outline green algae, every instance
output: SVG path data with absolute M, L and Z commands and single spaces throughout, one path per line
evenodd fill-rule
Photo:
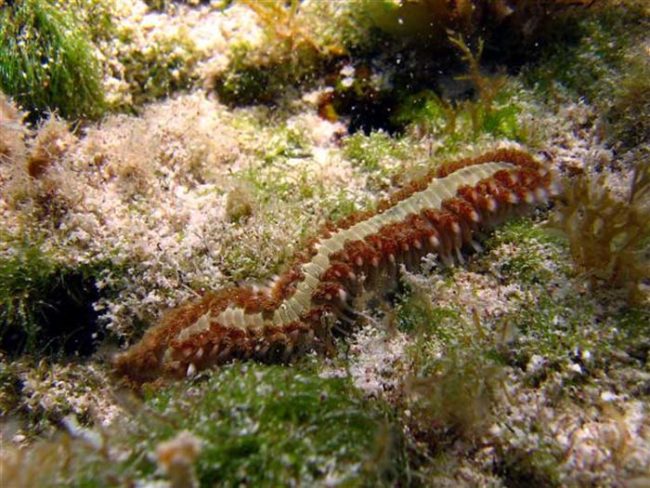
M 529 219 L 518 219 L 503 226 L 487 241 L 488 253 L 479 256 L 469 267 L 475 270 L 487 269 L 506 287 L 517 287 L 519 296 L 509 299 L 511 310 L 483 325 L 478 313 L 465 310 L 453 300 L 434 305 L 430 297 L 417 289 L 401 297 L 397 307 L 398 327 L 410 335 L 407 351 L 408 373 L 402 383 L 403 398 L 396 408 L 408 412 L 405 421 L 418 440 L 427 439 L 410 458 L 417 476 L 430 481 L 452 477 L 458 457 L 445 455 L 459 437 L 469 442 L 486 434 L 495 450 L 494 473 L 504 483 L 521 486 L 530 481 L 551 486 L 563 485 L 565 449 L 543 423 L 529 425 L 524 433 L 516 423 L 506 424 L 498 417 L 515 405 L 507 392 L 514 375 L 521 376 L 517 388 L 543 394 L 546 404 L 559 411 L 581 401 L 585 391 L 599 384 L 602 371 L 623 360 L 647 368 L 647 308 L 622 309 L 618 316 L 602 316 L 599 307 L 613 299 L 602 295 L 591 295 L 585 288 L 574 290 L 564 287 L 581 285 L 570 264 L 570 256 L 565 242 Z M 436 294 L 456 296 L 460 287 L 453 276 L 464 271 L 451 268 L 451 278 L 437 281 Z M 643 387 L 629 378 L 629 394 L 643 397 Z M 488 435 L 489 425 L 502 425 Z
M 346 379 L 321 379 L 313 373 L 276 367 L 232 365 L 215 375 L 194 391 L 180 393 L 178 387 L 156 395 L 146 402 L 153 408 L 177 422 L 179 428 L 187 428 L 207 443 L 198 461 L 198 475 L 203 484 L 223 482 L 227 485 L 250 484 L 275 485 L 321 482 L 330 477 L 339 483 L 358 485 L 369 479 L 382 480 L 382 470 L 368 471 L 371 456 L 375 449 L 374 443 L 386 419 L 372 403 L 362 399 Z M 165 433 L 157 433 L 167 438 L 170 431 L 168 427 Z M 389 471 L 396 467 L 386 466 Z
M 619 141 L 623 147 L 632 148 L 650 142 L 650 56 L 640 50 L 633 50 L 627 57 L 628 63 L 625 70 L 620 79 L 614 92 L 614 99 L 606 114 L 606 119 L 611 129 L 613 141 Z
M 7 239 L 2 245 L 12 247 L 0 257 L 0 342 L 2 349 L 14 356 L 25 354 L 63 356 L 73 354 L 86 356 L 93 353 L 106 333 L 99 325 L 97 312 L 93 304 L 102 296 L 107 297 L 116 290 L 106 288 L 100 292 L 95 283 L 108 273 L 121 274 L 120 267 L 108 261 L 85 263 L 73 265 L 54 258 L 51 254 L 43 250 L 43 243 L 37 240 L 23 239 Z
M 537 223 L 527 218 L 513 220 L 496 229 L 492 237 L 487 240 L 486 247 L 490 250 L 496 249 L 500 246 L 510 244 L 517 244 L 511 252 L 506 254 L 499 260 L 495 270 L 508 279 L 530 285 L 536 283 L 548 283 L 557 277 L 558 270 L 565 273 L 570 272 L 570 266 L 562 261 L 567 259 L 566 247 L 563 243 L 562 239 Z M 548 266 L 551 261 L 553 266 Z
M 404 142 L 398 140 L 381 131 L 378 131 L 365 135 L 361 133 L 357 133 L 345 139 L 344 153 L 346 157 L 350 159 L 354 165 L 367 172 L 387 171 L 384 168 L 388 161 L 393 160 L 403 160 L 407 159 L 408 151 L 408 145 Z
M 401 298 L 396 315 L 398 329 L 406 331 L 410 337 L 406 353 L 408 364 L 408 375 L 402 384 L 404 398 L 399 410 L 408 410 L 410 426 L 420 432 L 418 436 L 426 435 L 431 438 L 433 443 L 444 443 L 456 436 L 473 439 L 483 434 L 492 420 L 491 404 L 501 387 L 503 361 L 497 349 L 497 337 L 485 329 L 476 315 L 469 322 L 456 306 L 434 306 L 430 298 L 419 291 L 412 291 Z
M 168 96 L 183 89 L 190 87 L 199 78 L 192 72 L 198 60 L 195 43 L 181 31 L 175 36 L 159 40 L 144 51 L 132 51 L 123 56 L 121 60 L 125 70 L 125 80 L 128 84 L 132 100 L 130 107 L 112 107 L 122 109 L 137 108 L 148 102 Z M 128 45 L 130 32 L 121 33 Z
M 483 136 L 501 137 L 524 143 L 528 141 L 528 135 L 519 120 L 523 110 L 519 103 L 514 100 L 514 91 L 510 89 L 502 89 L 488 107 L 480 98 L 455 102 L 444 99 L 428 89 L 415 95 L 407 96 L 400 104 L 394 119 L 395 123 L 423 135 L 438 137 L 443 145 L 439 152 L 456 152 L 464 144 L 470 143 Z
M 544 51 L 539 62 L 531 65 L 524 70 L 524 78 L 544 96 L 553 97 L 561 93 L 562 89 L 567 90 L 572 97 L 584 97 L 596 106 L 606 110 L 610 98 L 604 95 L 616 90 L 621 74 L 626 73 L 629 62 L 626 55 L 635 47 L 647 29 L 648 17 L 641 2 L 628 1 L 626 2 L 605 2 L 598 8 L 582 16 L 575 17 L 559 26 L 553 40 Z M 563 49 L 556 49 L 559 44 Z
M 202 375 L 190 384 L 185 383 L 147 392 L 143 403 L 138 406 L 132 405 L 137 423 L 123 429 L 92 434 L 88 431 L 76 432 L 96 442 L 84 442 L 83 438 L 62 437 L 56 444 L 51 442 L 35 446 L 22 460 L 26 470 L 32 461 L 40 461 L 38 477 L 46 473 L 43 486 L 53 486 L 62 483 L 72 486 L 96 487 L 122 484 L 161 481 L 166 478 L 156 467 L 154 452 L 159 444 L 186 430 L 202 444 L 194 468 L 201 486 L 239 486 L 244 485 L 267 486 L 303 485 L 324 486 L 333 483 L 345 486 L 390 486 L 404 468 L 398 434 L 393 431 L 389 412 L 381 402 L 364 399 L 346 378 L 320 378 L 310 365 L 290 368 L 255 364 L 233 364 L 209 375 Z M 35 459 L 44 455 L 45 445 L 53 452 L 63 451 L 59 457 Z M 19 462 L 9 467 L 7 474 L 12 475 Z
M 101 84 L 100 68 L 85 30 L 70 11 L 58 9 L 45 0 L 21 0 L 0 8 L 0 88 L 7 94 L 13 97 L 30 113 L 32 118 L 39 118 L 52 111 L 57 111 L 63 118 L 72 119 L 81 117 L 96 118 L 104 112 L 104 96 Z
M 497 468 L 499 474 L 507 485 L 513 487 L 540 486 L 557 487 L 562 486 L 560 472 L 558 468 L 562 461 L 563 451 L 561 446 L 549 439 L 545 439 L 540 431 L 537 448 L 533 451 L 525 452 L 515 449 L 501 449 L 499 454 L 503 461 Z

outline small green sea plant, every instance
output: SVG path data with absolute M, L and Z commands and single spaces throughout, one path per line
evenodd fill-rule
M 385 173 L 387 167 L 391 161 L 397 161 L 401 162 L 407 160 L 412 154 L 407 142 L 392 137 L 384 131 L 376 131 L 366 135 L 359 132 L 344 139 L 344 153 L 346 157 L 350 159 L 353 165 L 368 173 L 376 172 Z
M 504 87 L 506 80 L 505 76 L 487 76 L 483 74 L 480 62 L 484 47 L 484 42 L 480 37 L 475 51 L 473 51 L 462 36 L 457 34 L 451 33 L 448 40 L 460 51 L 461 58 L 467 67 L 467 74 L 459 76 L 457 80 L 470 80 L 477 93 L 476 101 L 467 102 L 460 107 L 465 108 L 470 116 L 472 130 L 475 136 L 479 134 L 481 130 L 494 116 L 494 103 L 497 95 Z
M 606 113 L 606 118 L 612 130 L 615 141 L 620 141 L 626 148 L 650 142 L 650 42 L 640 49 L 633 50 L 626 58 L 628 62 L 614 92 L 613 102 Z
M 420 135 L 438 135 L 444 138 L 447 146 L 452 147 L 468 139 L 475 139 L 484 134 L 520 140 L 524 136 L 518 121 L 519 107 L 510 100 L 510 94 L 507 85 L 507 78 L 503 73 L 487 74 L 481 64 L 484 45 L 483 39 L 479 38 L 473 48 L 461 34 L 449 32 L 448 42 L 458 51 L 461 61 L 466 65 L 466 72 L 454 78 L 459 82 L 468 82 L 474 93 L 473 97 L 466 99 L 456 99 L 441 95 L 432 90 L 427 89 L 405 98 L 393 119 L 397 125 L 410 125 Z
M 414 337 L 408 351 L 410 362 L 409 373 L 402 385 L 404 406 L 409 410 L 413 428 L 434 435 L 442 442 L 446 432 L 469 439 L 475 438 L 484 433 L 492 417 L 491 406 L 500 388 L 503 374 L 497 351 L 497 339 L 484 327 L 475 309 L 468 321 L 456 307 L 439 307 L 434 305 L 429 297 L 421 290 L 415 290 L 403 298 L 397 309 L 397 326 Z
M 624 198 L 615 197 L 607 185 L 605 176 L 593 179 L 581 175 L 566 183 L 565 193 L 551 222 L 552 227 L 560 230 L 568 239 L 571 253 L 577 268 L 588 275 L 593 285 L 601 283 L 626 288 L 632 301 L 644 301 L 646 281 L 650 276 L 650 161 L 646 158 L 637 162 L 632 172 L 630 187 Z
M 260 46 L 252 46 L 246 42 L 234 43 L 231 49 L 229 66 L 224 70 L 209 76 L 211 84 L 224 102 L 235 105 L 272 102 L 277 96 L 286 92 L 288 87 L 297 86 L 316 77 L 331 61 L 347 54 L 350 44 L 359 41 L 353 33 L 362 29 L 355 27 L 346 14 L 350 8 L 349 2 L 310 2 L 271 0 L 239 0 L 254 12 L 265 34 L 265 42 Z
M 104 109 L 104 96 L 102 90 L 100 68 L 87 34 L 82 25 L 70 11 L 55 7 L 46 0 L 19 0 L 12 2 L 0 2 L 0 89 L 13 98 L 29 113 L 32 120 L 38 119 L 53 111 L 68 119 L 100 117 Z
M 548 41 L 538 52 L 539 62 L 524 67 L 522 79 L 543 97 L 553 101 L 568 96 L 583 99 L 605 113 L 609 111 L 612 102 L 624 110 L 627 104 L 625 98 L 626 85 L 638 94 L 644 95 L 636 89 L 644 86 L 643 71 L 648 71 L 638 61 L 648 56 L 646 44 L 650 10 L 646 0 L 598 0 L 590 2 L 592 8 L 573 16 L 558 24 Z
M 196 43 L 187 34 L 185 30 L 181 29 L 175 35 L 163 36 L 151 40 L 146 49 L 132 49 L 136 41 L 127 41 L 134 34 L 126 29 L 119 34 L 127 40 L 124 44 L 118 58 L 124 67 L 124 74 L 114 73 L 118 78 L 122 76 L 128 85 L 130 97 L 128 101 L 120 100 L 113 103 L 114 108 L 127 111 L 133 110 L 147 102 L 165 97 L 175 92 L 191 87 L 197 78 L 195 68 L 199 59 Z

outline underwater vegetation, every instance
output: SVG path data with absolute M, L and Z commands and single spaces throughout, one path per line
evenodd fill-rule
M 92 45 L 87 38 L 87 33 L 71 11 L 56 7 L 46 0 L 20 0 L 13 2 L 0 2 L 0 90 L 12 97 L 29 113 L 33 121 L 52 111 L 67 119 L 98 118 L 104 111 L 104 100 L 101 79 L 101 71 Z
M 648 309 L 624 307 L 613 314 L 601 315 L 597 312 L 607 301 L 603 294 L 593 293 L 574 280 L 567 243 L 527 218 L 506 222 L 486 243 L 487 251 L 470 264 L 470 271 L 455 267 L 431 283 L 414 277 L 407 278 L 408 289 L 397 305 L 398 327 L 410 333 L 406 351 L 411 362 L 396 404 L 406 412 L 405 422 L 413 434 L 417 454 L 410 458 L 416 473 L 430 483 L 446 480 L 461 461 L 453 452 L 464 444 L 469 456 L 490 463 L 489 471 L 497 478 L 478 478 L 481 486 L 497 481 L 516 486 L 528 482 L 553 487 L 602 481 L 609 475 L 584 471 L 583 466 L 597 466 L 599 470 L 611 462 L 629 471 L 628 475 L 617 474 L 611 480 L 645 475 L 647 467 L 628 458 L 635 429 L 624 422 L 624 410 L 614 403 L 594 409 L 594 416 L 580 414 L 590 390 L 601 403 L 600 393 L 620 381 L 619 368 L 646 368 L 648 340 L 640 330 L 647 329 Z M 611 444 L 596 443 L 579 447 L 564 437 L 565 421 L 572 416 L 582 420 L 572 424 L 578 436 L 597 437 L 606 424 L 613 438 Z M 643 392 L 643 372 L 617 390 L 642 406 L 648 395 Z M 503 286 L 514 294 L 507 300 L 515 307 L 500 311 L 500 298 L 485 291 L 489 286 Z M 496 279 L 493 285 L 466 280 L 474 272 L 479 271 L 483 279 Z M 601 457 L 597 462 L 591 449 L 596 449 Z M 582 467 L 570 472 L 576 464 Z
M 174 469 L 185 475 L 184 483 L 172 486 L 197 486 L 188 484 L 193 477 L 201 486 L 224 485 L 278 486 L 333 482 L 351 486 L 391 483 L 404 471 L 404 460 L 399 441 L 399 432 L 394 432 L 388 410 L 382 402 L 364 399 L 348 380 L 343 378 L 321 378 L 307 367 L 299 373 L 277 366 L 250 365 L 229 365 L 205 380 L 191 386 L 179 385 L 148 393 L 143 401 L 131 401 L 137 410 L 138 423 L 112 433 L 93 432 L 66 421 L 69 433 L 61 435 L 60 439 L 41 444 L 29 452 L 14 450 L 4 453 L 1 464 L 4 480 L 12 486 L 40 486 L 72 483 L 76 486 L 128 485 L 143 480 L 174 479 Z M 38 464 L 38 471 L 28 467 Z
M 24 160 L 26 148 L 24 139 L 26 131 L 22 124 L 25 115 L 13 104 L 7 98 L 0 90 L 0 162 L 5 163 L 15 160 Z
M 24 352 L 41 355 L 52 354 L 78 354 L 87 355 L 93 352 L 103 335 L 97 326 L 96 314 L 91 304 L 98 299 L 98 291 L 94 288 L 93 269 L 71 268 L 57 264 L 40 249 L 38 243 L 13 242 L 11 256 L 0 256 L 0 348 L 16 356 Z
M 466 67 L 466 73 L 455 76 L 455 81 L 469 83 L 475 94 L 470 98 L 456 98 L 440 95 L 428 88 L 401 101 L 393 119 L 396 124 L 414 132 L 418 137 L 433 136 L 446 141 L 446 149 L 451 150 L 464 142 L 474 140 L 487 134 L 496 137 L 504 137 L 524 143 L 527 136 L 525 128 L 521 126 L 518 116 L 522 110 L 512 98 L 513 87 L 507 87 L 507 78 L 504 73 L 488 74 L 480 64 L 485 42 L 480 38 L 474 50 L 468 45 L 466 40 L 460 34 L 450 34 L 448 40 L 457 50 L 463 63 Z
M 626 288 L 632 301 L 642 301 L 645 295 L 643 291 L 648 285 L 647 280 L 650 276 L 650 161 L 642 160 L 635 164 L 627 194 L 619 197 L 613 195 L 605 175 L 591 179 L 583 175 L 575 177 L 566 182 L 566 188 L 551 225 L 561 230 L 568 239 L 572 256 L 578 268 L 589 276 L 592 283 Z
M 412 412 L 408 421 L 412 428 L 419 430 L 419 434 L 442 440 L 446 436 L 474 439 L 479 438 L 493 421 L 490 406 L 494 401 L 503 379 L 503 366 L 494 350 L 497 343 L 483 328 L 477 314 L 468 324 L 457 310 L 450 307 L 436 307 L 430 298 L 420 290 L 408 290 L 397 306 L 398 327 L 408 330 L 410 338 L 406 353 L 409 361 L 409 373 L 401 385 L 400 408 Z M 445 351 L 441 354 L 435 354 L 437 350 Z
M 46 226 L 59 224 L 72 206 L 72 196 L 65 191 L 66 184 L 56 171 L 57 165 L 77 139 L 69 129 L 66 122 L 54 114 L 40 121 L 33 131 L 21 124 L 22 114 L 5 126 L 12 129 L 7 132 L 9 144 L 19 148 L 5 154 L 5 166 L 7 182 L 5 189 L 5 200 L 8 205 L 29 213 Z
M 650 46 L 646 45 L 640 48 L 641 52 L 632 51 L 628 56 L 629 62 L 614 92 L 614 99 L 606 114 L 606 118 L 612 129 L 612 139 L 625 147 L 633 147 L 650 142 Z
M 310 2 L 303 5 L 300 1 L 283 2 L 275 0 L 256 1 L 240 0 L 255 13 L 263 26 L 267 42 L 257 48 L 245 42 L 232 46 L 227 67 L 214 73 L 209 78 L 210 84 L 224 103 L 234 104 L 268 103 L 291 87 L 309 79 L 313 80 L 330 61 L 347 53 L 344 39 L 346 35 L 348 43 L 356 42 L 352 32 L 354 21 L 346 17 L 349 11 L 347 3 L 323 2 Z
M 391 131 L 401 127 L 381 114 L 393 111 L 406 98 L 436 84 L 441 72 L 448 72 L 452 55 L 459 50 L 463 60 L 470 61 L 470 74 L 473 81 L 488 80 L 485 76 L 478 77 L 471 60 L 480 58 L 483 43 L 489 45 L 490 57 L 499 62 L 498 53 L 510 55 L 517 50 L 524 51 L 547 38 L 554 29 L 561 29 L 574 12 L 588 7 L 592 2 L 580 1 L 518 2 L 514 4 L 479 0 L 460 2 L 425 0 L 403 2 L 388 0 L 353 0 L 341 2 L 285 2 L 269 0 L 262 2 L 241 2 L 255 12 L 265 32 L 266 41 L 258 45 L 240 43 L 231 47 L 229 64 L 213 73 L 210 83 L 224 103 L 235 105 L 274 102 L 290 89 L 312 87 L 322 78 L 329 89 L 321 102 L 321 113 L 329 120 L 348 115 L 352 118 L 351 133 L 360 128 L 367 132 L 380 128 Z M 480 108 L 490 107 L 488 97 L 497 93 L 496 80 L 474 86 L 484 101 Z M 491 117 L 468 104 L 474 130 L 481 119 Z M 476 55 L 470 56 L 468 45 L 478 46 Z M 364 114 L 375 122 L 354 121 Z M 440 96 L 441 87 L 437 85 L 436 90 Z
M 199 58 L 195 43 L 186 34 L 182 28 L 175 32 L 148 39 L 145 50 L 134 48 L 138 44 L 133 29 L 117 30 L 115 34 L 120 40 L 113 49 L 119 63 L 115 63 L 105 68 L 109 74 L 121 83 L 125 92 L 122 97 L 116 97 L 110 104 L 111 109 L 129 112 L 135 112 L 146 103 L 190 87 L 199 78 L 195 71 Z
M 408 142 L 396 140 L 383 131 L 376 131 L 368 135 L 358 132 L 349 136 L 344 139 L 343 150 L 347 158 L 357 167 L 368 174 L 368 187 L 375 189 L 381 189 L 386 187 L 391 178 L 404 173 L 404 169 L 408 165 L 412 155 Z

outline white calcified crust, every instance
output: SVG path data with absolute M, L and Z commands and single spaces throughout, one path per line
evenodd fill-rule
M 503 162 L 489 162 L 459 169 L 446 177 L 433 180 L 424 191 L 417 192 L 383 212 L 341 231 L 317 244 L 317 253 L 310 261 L 302 266 L 303 279 L 299 282 L 293 295 L 283 301 L 273 314 L 272 321 L 264 322 L 261 313 L 248 314 L 241 308 L 229 307 L 215 317 L 211 317 L 208 312 L 195 323 L 179 333 L 178 338 L 183 340 L 209 329 L 212 323 L 217 323 L 225 327 L 258 330 L 268 325 L 275 326 L 283 326 L 299 320 L 311 307 L 311 297 L 320 283 L 320 277 L 330 265 L 330 256 L 343 249 L 346 242 L 360 240 L 378 232 L 382 227 L 402 221 L 410 214 L 416 214 L 425 209 L 440 210 L 442 202 L 455 196 L 461 186 L 472 186 L 483 180 L 492 176 L 499 171 L 517 169 L 514 164 Z

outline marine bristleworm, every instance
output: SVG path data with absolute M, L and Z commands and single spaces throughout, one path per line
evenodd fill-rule
M 472 158 L 464 159 L 439 167 L 423 178 L 412 182 L 388 199 L 380 202 L 375 211 L 355 214 L 341 222 L 327 226 L 311 244 L 294 258 L 293 264 L 266 289 L 244 286 L 219 290 L 169 312 L 158 325 L 147 331 L 141 341 L 116 357 L 115 364 L 118 371 L 135 381 L 149 381 L 161 376 L 190 377 L 197 371 L 234 359 L 284 360 L 304 351 L 323 348 L 331 342 L 332 328 L 338 319 L 349 319 L 356 298 L 369 289 L 378 291 L 397 276 L 399 267 L 416 268 L 425 255 L 435 253 L 445 264 L 462 259 L 462 248 L 477 247 L 477 233 L 490 229 L 503 220 L 546 202 L 553 189 L 553 180 L 549 171 L 526 152 L 512 149 L 500 149 Z

